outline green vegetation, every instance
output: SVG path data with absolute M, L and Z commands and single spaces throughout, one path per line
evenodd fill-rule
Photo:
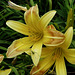
M 8 48 L 11 43 L 15 40 L 20 38 L 24 36 L 24 35 L 21 34 L 11 29 L 7 26 L 6 25 L 6 21 L 9 20 L 14 20 L 19 21 L 24 23 L 24 11 L 15 10 L 7 7 L 8 5 L 8 0 L 0 0 L 0 54 L 3 54 L 5 57 L 3 61 L 0 65 L 0 68 L 1 70 L 10 68 L 12 69 L 12 73 L 11 71 L 10 75 L 29 75 L 29 73 L 33 64 L 30 56 L 25 53 L 14 58 L 9 59 L 7 58 L 6 57 L 7 48 Z M 66 29 L 70 26 L 73 26 L 74 30 L 74 37 L 75 37 L 75 22 L 74 24 L 75 16 L 75 1 L 73 0 L 52 0 L 54 1 L 50 0 L 11 0 L 15 3 L 19 5 L 27 7 L 28 9 L 32 6 L 36 5 L 37 4 L 39 8 L 39 13 L 41 17 L 44 13 L 45 13 L 51 10 L 56 10 L 57 12 L 55 16 L 50 23 L 51 24 L 53 24 L 56 28 L 58 30 L 64 33 Z M 73 65 L 69 63 L 66 60 L 67 68 L 67 72 L 70 73 L 74 73 L 75 75 L 75 65 Z M 71 44 L 70 48 L 75 48 L 75 38 L 73 38 L 72 44 Z

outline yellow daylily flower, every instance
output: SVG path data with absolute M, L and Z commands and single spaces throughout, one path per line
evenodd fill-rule
M 39 61 L 41 54 L 42 47 L 43 43 L 45 45 L 51 46 L 55 46 L 59 45 L 64 42 L 64 34 L 63 34 L 55 29 L 52 25 L 49 27 L 47 26 L 48 24 L 54 16 L 56 12 L 55 10 L 50 11 L 45 14 L 40 18 L 38 12 L 38 6 L 36 5 L 30 8 L 30 9 L 25 12 L 24 17 L 26 24 L 21 23 L 17 21 L 9 20 L 6 22 L 7 26 L 8 26 L 13 29 L 25 35 L 28 35 L 28 37 L 26 37 L 16 40 L 10 45 L 6 54 L 7 56 L 7 58 L 12 58 L 18 55 L 24 53 L 22 52 L 26 52 L 30 50 L 31 52 L 31 56 L 34 64 L 37 65 Z M 31 47 L 31 51 L 30 49 Z
M 11 71 L 11 69 L 5 69 L 7 70 L 2 70 L 0 71 L 0 75 L 9 75 Z
M 0 55 L 0 64 L 3 60 L 4 56 L 1 54 Z
M 52 68 L 51 67 L 55 62 L 55 66 L 54 64 L 56 71 L 56 75 L 67 75 L 66 66 L 65 65 L 64 56 L 68 62 L 72 64 L 75 64 L 75 49 L 68 49 L 72 41 L 73 35 L 73 27 L 72 27 L 68 28 L 68 29 L 65 34 L 65 39 L 64 43 L 61 44 L 61 45 L 53 47 L 47 47 L 43 48 L 41 58 L 42 58 L 39 62 L 37 66 L 33 66 L 32 71 L 31 69 L 30 75 L 43 75 L 50 69 L 48 68 Z
M 9 0 L 8 3 L 9 6 L 6 7 L 8 7 L 16 10 L 20 10 L 27 11 L 27 8 L 22 6 L 20 6 L 16 4 Z

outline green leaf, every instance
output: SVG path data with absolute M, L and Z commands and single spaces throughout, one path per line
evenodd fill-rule
M 56 29 L 60 30 L 60 29 L 57 23 L 54 23 L 54 24 L 56 28 Z
M 0 46 L 0 49 L 6 51 L 7 49 L 7 48 Z
M 18 71 L 15 67 L 11 67 L 12 71 L 16 74 L 14 75 L 19 75 Z
M 52 0 L 49 0 L 49 10 L 53 9 L 52 8 Z
M 74 0 L 69 0 L 70 5 L 71 9 L 73 6 Z
M 30 0 L 30 3 L 33 7 L 35 5 L 33 0 Z
M 12 14 L 13 14 L 13 12 L 9 12 L 11 13 L 8 13 L 5 15 L 4 16 L 0 14 L 1 16 L 0 20 L 4 19 L 4 21 L 6 17 Z
M 65 0 L 65 4 L 68 9 L 70 8 L 69 1 L 67 0 Z
M 0 44 L 10 44 L 11 42 L 4 40 L 0 40 Z

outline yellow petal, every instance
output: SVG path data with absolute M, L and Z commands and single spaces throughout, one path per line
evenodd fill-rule
M 31 48 L 27 50 L 24 52 L 31 56 Z
M 75 57 L 75 49 L 65 49 L 64 52 L 65 55 L 67 55 Z
M 36 30 L 40 29 L 41 28 L 37 26 L 37 24 L 40 18 L 38 12 L 38 6 L 37 5 L 30 8 L 30 9 L 25 12 L 24 16 L 26 24 L 30 26 Z
M 70 63 L 73 64 L 75 64 L 75 57 L 67 55 L 65 55 L 66 60 Z
M 53 54 L 54 50 L 54 47 L 46 47 L 42 49 L 41 59 L 42 58 L 44 58 L 48 56 Z
M 56 75 L 67 75 L 66 67 L 65 64 L 64 57 L 62 56 L 58 59 L 56 59 L 56 64 L 55 62 L 56 66 Z
M 13 9 L 20 10 L 27 11 L 27 8 L 25 7 L 20 6 L 10 1 L 8 1 L 8 5 L 10 6 L 6 6 L 12 8 Z
M 11 71 L 11 69 L 8 69 L 0 71 L 0 75 L 9 75 L 9 74 Z
M 47 58 L 43 59 L 41 59 L 38 65 L 33 67 L 30 73 L 30 75 L 44 75 L 49 69 L 52 65 L 53 65 L 54 61 L 52 56 L 48 56 Z
M 68 49 L 70 50 L 66 50 L 64 54 L 65 57 L 68 62 L 72 64 L 75 64 L 75 49 Z
M 33 46 L 31 50 L 31 57 L 35 66 L 37 66 L 38 63 L 41 55 L 42 47 L 42 43 L 43 42 L 40 41 L 36 42 Z
M 56 12 L 57 11 L 53 10 L 48 12 L 42 16 L 39 22 L 39 25 L 43 28 L 41 29 L 45 28 L 52 19 L 54 16 Z
M 0 55 L 0 64 L 3 60 L 4 56 L 1 54 Z
M 73 27 L 69 27 L 65 33 L 65 40 L 63 44 L 61 46 L 62 48 L 66 48 L 67 49 L 70 45 L 72 41 L 73 35 Z
M 7 58 L 12 58 L 16 56 L 21 54 L 30 48 L 33 44 L 32 40 L 31 42 L 29 38 L 30 37 L 24 37 L 26 38 L 22 38 L 14 41 L 8 48 L 8 50 L 6 54 L 7 56 Z
M 8 26 L 14 30 L 23 34 L 28 35 L 29 34 L 28 30 L 28 26 L 20 22 L 11 20 L 9 20 L 6 22 L 7 26 Z
M 64 34 L 54 29 L 45 28 L 47 29 L 44 31 L 44 36 L 43 41 L 46 46 L 56 46 L 62 44 L 64 42 L 65 38 Z

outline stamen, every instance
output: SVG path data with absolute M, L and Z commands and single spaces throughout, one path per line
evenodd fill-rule
M 41 39 L 42 39 L 43 35 L 43 33 L 37 32 L 34 31 L 29 29 L 30 36 L 29 34 L 29 36 L 31 40 L 35 42 Z
M 56 50 L 55 51 L 53 55 L 54 56 L 53 60 L 58 59 L 61 57 L 63 49 L 59 47 L 54 49 Z

